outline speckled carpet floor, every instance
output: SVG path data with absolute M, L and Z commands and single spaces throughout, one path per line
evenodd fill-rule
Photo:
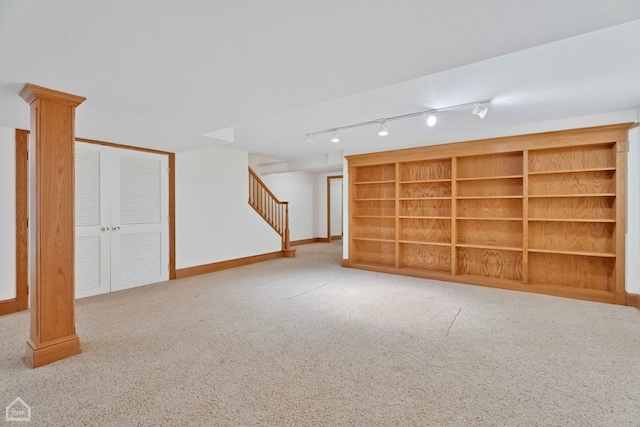
M 31 408 L 32 426 L 253 426 L 640 426 L 640 313 L 639 309 L 340 268 L 341 248 L 339 243 L 300 246 L 295 259 L 285 259 L 78 300 L 75 319 L 83 353 L 32 371 L 22 359 L 29 326 L 28 312 L 0 317 L 0 405 L 3 409 L 19 395 Z

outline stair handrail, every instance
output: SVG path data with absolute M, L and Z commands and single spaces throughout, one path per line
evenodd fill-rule
M 289 232 L 289 215 L 288 202 L 279 200 L 269 189 L 257 174 L 249 167 L 249 197 L 248 204 L 281 236 L 282 248 L 283 251 L 290 249 Z

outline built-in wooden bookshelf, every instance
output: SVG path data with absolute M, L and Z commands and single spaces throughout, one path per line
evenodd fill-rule
M 352 267 L 614 303 L 624 304 L 626 296 L 624 284 L 624 242 L 626 218 L 626 173 L 627 135 L 632 123 L 460 143 L 346 157 L 349 162 L 349 259 L 345 264 Z

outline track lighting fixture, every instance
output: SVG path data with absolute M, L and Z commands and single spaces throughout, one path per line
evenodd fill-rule
M 330 142 L 335 143 L 340 142 L 339 131 L 359 127 L 378 124 L 380 128 L 378 134 L 380 136 L 385 136 L 389 134 L 386 122 L 419 116 L 423 117 L 427 125 L 431 127 L 435 125 L 437 121 L 435 114 L 443 111 L 463 108 L 474 107 L 472 113 L 479 116 L 482 120 L 486 116 L 491 99 L 486 100 L 478 101 L 422 111 L 364 122 L 357 123 L 319 131 L 306 134 L 308 143 L 313 144 L 313 136 L 320 134 L 332 132 L 333 136 Z
M 476 103 L 472 112 L 472 114 L 479 116 L 480 119 L 484 119 L 488 111 L 488 103 Z
M 339 143 L 340 141 L 339 135 L 339 131 L 338 130 L 334 130 L 333 134 L 333 138 L 331 140 L 332 143 Z
M 380 129 L 378 133 L 379 136 L 387 136 L 389 133 L 387 127 L 386 120 L 382 120 L 381 122 L 380 120 Z

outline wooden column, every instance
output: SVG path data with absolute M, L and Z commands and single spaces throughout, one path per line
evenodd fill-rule
M 75 330 L 74 300 L 74 137 L 75 107 L 83 102 L 85 98 L 26 83 L 19 95 L 31 106 L 31 128 L 30 137 L 35 144 L 35 166 L 35 207 L 32 211 L 30 222 L 31 233 L 35 233 L 35 246 L 30 294 L 31 318 L 30 338 L 27 342 L 25 359 L 34 368 L 80 353 L 80 342 Z

